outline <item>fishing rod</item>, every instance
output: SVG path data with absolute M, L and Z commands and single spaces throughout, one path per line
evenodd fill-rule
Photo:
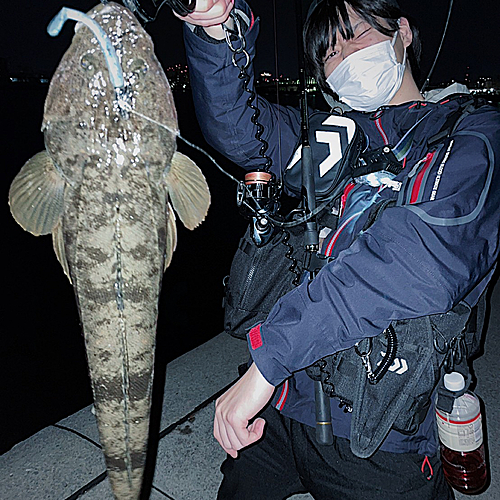
M 302 200 L 304 215 L 307 220 L 305 224 L 304 241 L 305 248 L 311 259 L 319 250 L 319 235 L 316 217 L 311 215 L 316 211 L 316 195 L 311 146 L 309 140 L 309 120 L 307 98 L 307 80 L 305 66 L 305 58 L 302 40 L 303 27 L 302 0 L 295 0 L 295 9 L 298 52 L 298 61 L 301 89 L 301 139 L 302 193 Z M 321 380 L 314 380 L 316 425 L 315 432 L 317 443 L 321 445 L 333 445 L 333 439 L 330 400 L 323 390 Z M 314 271 L 309 271 L 309 280 L 314 279 Z
M 432 65 L 430 70 L 420 91 L 422 94 L 426 88 L 429 84 L 430 78 L 433 72 L 442 48 L 445 37 L 448 30 L 449 23 L 452 11 L 453 5 L 454 0 L 450 0 L 447 17 L 444 29 L 438 49 Z
M 310 215 L 316 210 L 316 199 L 315 184 L 311 146 L 309 140 L 309 124 L 307 102 L 307 91 L 305 71 L 302 67 L 301 72 L 301 79 L 303 82 L 301 103 L 302 125 L 301 124 L 302 134 L 301 141 L 302 147 L 301 151 L 302 173 L 302 201 L 305 217 L 310 219 L 305 223 L 304 240 L 305 250 L 309 253 L 310 259 L 319 251 L 319 232 L 316 217 Z M 314 380 L 315 394 L 316 434 L 316 439 L 319 445 L 329 445 L 333 444 L 333 434 L 332 429 L 330 400 L 323 390 L 322 384 L 321 380 Z M 309 280 L 315 279 L 315 270 L 309 270 Z

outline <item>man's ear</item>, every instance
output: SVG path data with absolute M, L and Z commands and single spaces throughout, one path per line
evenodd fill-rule
M 410 46 L 413 40 L 413 35 L 408 21 L 409 20 L 404 17 L 399 18 L 399 34 L 403 43 L 404 47 L 407 48 Z

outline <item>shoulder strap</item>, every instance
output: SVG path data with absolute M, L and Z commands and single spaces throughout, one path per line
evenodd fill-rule
M 463 103 L 462 103 L 459 108 L 449 115 L 440 130 L 440 131 L 435 134 L 428 139 L 427 144 L 429 150 L 435 149 L 436 145 L 443 141 L 454 133 L 461 121 L 467 116 L 477 109 L 482 105 L 478 100 L 472 97 Z
M 375 221 L 379 219 L 383 211 L 387 208 L 396 205 L 396 199 L 388 199 L 380 202 L 376 204 L 372 207 L 370 211 L 367 219 L 363 227 L 361 232 L 363 232 L 373 225 Z

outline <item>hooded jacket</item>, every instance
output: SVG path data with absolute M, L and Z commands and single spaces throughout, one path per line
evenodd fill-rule
M 394 321 L 421 317 L 447 312 L 461 301 L 474 306 L 490 280 L 498 257 L 500 217 L 500 174 L 494 162 L 500 155 L 500 113 L 493 106 L 483 106 L 461 119 L 452 135 L 442 141 L 433 152 L 427 142 L 440 131 L 447 120 L 470 96 L 451 95 L 434 102 L 411 102 L 395 106 L 385 106 L 372 113 L 351 111 L 346 113 L 364 130 L 370 151 L 385 145 L 394 146 L 418 120 L 413 140 L 402 171 L 388 187 L 351 183 L 344 193 L 338 228 L 322 245 L 334 259 L 322 269 L 313 281 L 305 282 L 279 300 L 264 323 L 250 333 L 249 342 L 251 356 L 265 378 L 278 388 L 274 403 L 283 414 L 311 426 L 315 425 L 314 386 L 304 369 L 325 356 L 350 348 L 363 339 L 379 335 Z M 248 98 L 225 41 L 218 44 L 186 25 L 185 38 L 192 90 L 197 116 L 206 141 L 245 170 L 263 166 L 259 152 L 261 143 L 254 138 L 256 130 L 250 119 L 254 112 L 245 104 Z M 264 127 L 262 138 L 270 145 L 266 153 L 272 160 L 272 171 L 280 178 L 295 148 L 300 131 L 300 114 L 297 109 L 272 104 L 258 97 L 259 121 Z M 417 433 L 409 437 L 392 430 L 381 446 L 381 450 L 434 455 L 437 449 L 433 412 L 429 412 Z M 236 7 L 248 21 L 245 45 L 252 61 L 259 23 L 244 2 L 237 1 Z M 332 418 L 334 435 L 349 438 L 350 415 L 344 413 L 332 398 Z M 362 232 L 372 203 L 393 198 L 397 204 L 386 209 L 370 228 Z M 253 71 L 251 63 L 247 70 L 253 83 Z

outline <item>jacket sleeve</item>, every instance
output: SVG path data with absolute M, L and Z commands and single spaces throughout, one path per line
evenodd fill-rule
M 427 179 L 424 194 L 419 203 L 388 208 L 376 222 L 333 261 L 323 268 L 314 280 L 304 283 L 283 297 L 275 306 L 264 323 L 250 332 L 249 343 L 252 356 L 262 374 L 272 385 L 277 385 L 294 372 L 304 368 L 325 356 L 350 347 L 363 338 L 378 335 L 394 320 L 406 319 L 446 312 L 473 290 L 493 269 L 498 255 L 500 216 L 500 172 L 494 161 L 500 157 L 500 114 L 491 108 L 487 111 L 475 113 L 465 120 L 459 131 L 443 145 Z
M 244 90 L 244 80 L 240 78 L 240 70 L 233 64 L 231 52 L 225 40 L 219 43 L 198 36 L 189 26 L 185 25 L 184 30 L 186 51 L 193 97 L 197 118 L 205 138 L 210 145 L 241 167 L 249 169 L 263 166 L 265 162 L 259 153 L 262 143 L 255 138 L 257 128 L 251 121 L 254 112 L 247 104 L 250 94 Z M 269 145 L 266 153 L 272 160 L 272 170 L 279 178 L 282 166 L 288 161 L 296 144 L 300 126 L 300 119 L 298 111 L 292 108 L 272 104 L 262 98 L 257 96 L 253 104 L 261 111 L 257 121 L 264 126 L 262 138 Z M 253 60 L 255 53 L 255 43 L 259 29 L 259 20 L 253 21 L 253 16 L 247 5 L 240 0 L 236 0 L 236 8 L 244 11 L 251 20 L 249 30 L 245 33 L 246 45 L 250 63 L 246 71 L 250 78 L 248 88 L 254 88 Z M 236 59 L 238 64 L 245 64 L 245 55 L 239 54 Z

